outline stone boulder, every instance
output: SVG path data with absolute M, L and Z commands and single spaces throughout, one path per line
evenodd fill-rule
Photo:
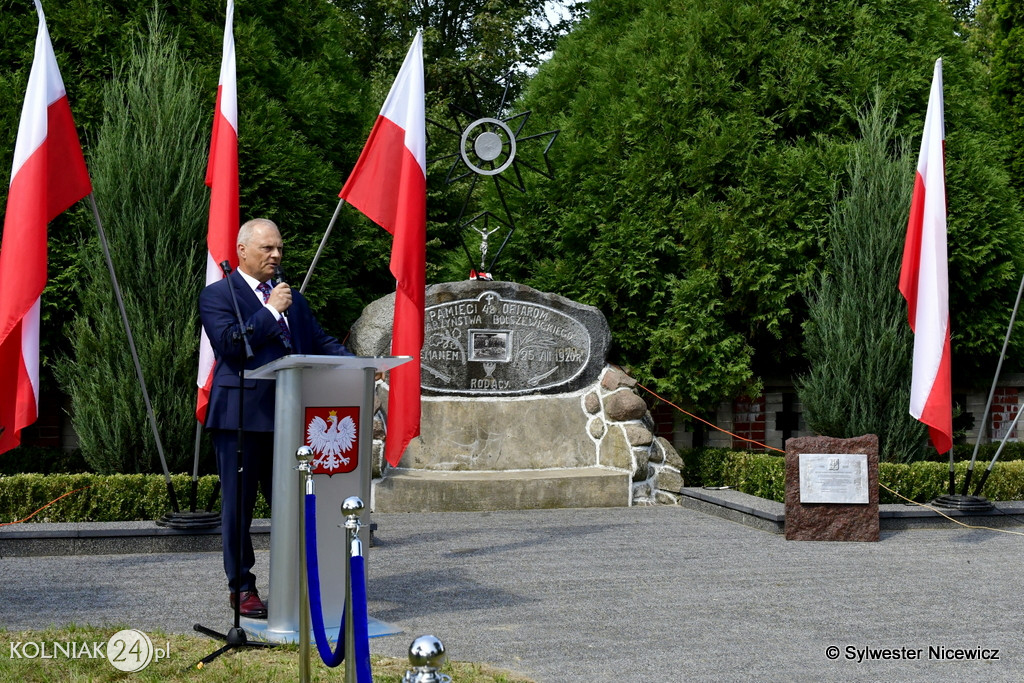
M 682 460 L 668 441 L 653 435 L 653 420 L 633 378 L 620 367 L 606 365 L 611 334 L 600 310 L 509 282 L 469 281 L 428 286 L 425 311 L 425 341 L 421 359 L 422 406 L 421 435 L 410 443 L 396 469 L 386 466 L 382 457 L 387 419 L 387 378 L 379 381 L 375 398 L 374 458 L 375 508 L 379 511 L 413 511 L 435 509 L 500 509 L 504 507 L 558 507 L 677 503 L 682 483 Z M 347 345 L 360 356 L 389 355 L 394 294 L 371 303 L 353 327 Z

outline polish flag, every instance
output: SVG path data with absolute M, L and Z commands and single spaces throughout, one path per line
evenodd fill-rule
M 397 356 L 410 355 L 413 360 L 391 370 L 385 459 L 392 465 L 397 465 L 408 443 L 420 433 L 420 356 L 424 333 L 425 254 L 426 215 L 425 126 L 425 100 L 422 46 L 422 35 L 419 30 L 357 162 L 339 195 L 393 235 L 390 269 L 397 282 L 391 352 Z
M 952 448 L 952 418 L 950 332 L 948 297 L 946 201 L 944 171 L 944 138 L 942 64 L 940 59 L 936 61 L 917 168 L 903 256 L 899 288 L 907 302 L 909 323 L 915 335 L 914 343 L 910 414 L 928 426 L 931 440 L 938 453 L 943 454 Z
M 228 0 L 223 45 L 223 53 L 207 172 L 205 182 L 211 189 L 210 207 L 208 223 L 206 285 L 225 277 L 219 263 L 227 260 L 233 268 L 237 266 L 236 240 L 239 228 L 239 201 L 236 67 L 233 34 L 233 0 Z M 205 330 L 201 328 L 201 333 L 196 418 L 204 423 L 213 379 L 214 353 Z
M 40 3 L 36 0 L 38 26 L 33 64 L 30 73 L 16 142 L 0 252 L 0 364 L 0 454 L 20 445 L 20 431 L 38 418 L 39 373 L 40 298 L 47 280 L 47 223 L 93 191 Z

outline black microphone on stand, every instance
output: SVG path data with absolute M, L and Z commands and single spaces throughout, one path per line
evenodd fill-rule
M 274 265 L 274 277 L 279 285 L 281 283 L 285 281 L 283 270 L 280 265 Z M 287 309 L 282 312 L 282 316 L 288 318 L 288 311 Z
M 279 264 L 274 266 L 274 277 L 277 282 L 275 285 L 280 284 L 284 281 L 284 276 L 283 271 Z M 287 332 L 282 331 L 282 340 L 288 354 L 291 354 L 293 350 L 292 345 Z M 282 318 L 287 319 L 288 317 L 288 310 L 286 309 L 281 312 Z M 287 322 L 285 322 L 283 327 L 287 328 Z

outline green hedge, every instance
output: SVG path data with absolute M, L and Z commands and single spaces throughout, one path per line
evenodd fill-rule
M 165 479 L 162 475 L 30 474 L 18 474 L 10 476 L 0 476 L 0 523 L 8 523 L 24 519 L 52 501 L 61 498 L 40 511 L 28 521 L 33 522 L 99 522 L 145 520 L 155 520 L 172 510 Z M 172 483 L 182 512 L 188 509 L 191 492 L 191 475 L 172 475 Z M 218 477 L 210 475 L 199 478 L 197 490 L 197 508 L 205 509 Z M 255 517 L 269 517 L 269 509 L 261 494 L 258 498 Z M 213 510 L 220 510 L 219 495 Z
M 683 453 L 685 467 L 684 478 L 687 486 L 727 486 L 758 497 L 784 502 L 785 486 L 784 460 L 782 455 L 714 449 L 700 449 Z M 948 462 L 918 462 L 907 464 L 881 463 L 879 469 L 880 484 L 914 501 L 924 503 L 948 492 L 949 467 Z M 990 500 L 1024 500 L 1024 460 L 1003 461 L 1001 456 L 988 479 L 982 494 Z M 971 492 L 987 468 L 990 458 L 983 460 L 979 454 L 972 482 Z M 880 487 L 880 503 L 902 503 L 907 501 Z M 962 485 L 968 463 L 962 460 L 955 465 L 957 487 Z
M 0 524 L 22 520 L 57 498 L 61 498 L 35 514 L 29 522 L 102 522 L 158 519 L 172 509 L 163 475 L 17 474 L 0 477 Z M 783 502 L 785 489 L 784 461 L 781 455 L 718 449 L 699 449 L 682 453 L 685 465 L 684 477 L 687 486 L 728 486 L 751 495 Z M 910 464 L 880 463 L 879 479 L 881 484 L 917 502 L 926 502 L 946 493 L 948 486 L 948 462 L 917 462 Z M 999 461 L 987 481 L 983 495 L 990 500 L 1024 500 L 1024 460 Z M 188 510 L 192 477 L 180 473 L 171 477 L 181 510 Z M 199 478 L 197 504 L 202 510 L 207 505 L 217 477 L 210 475 Z M 260 494 L 255 511 L 256 518 L 268 517 L 271 511 Z M 883 488 L 880 492 L 880 503 L 906 502 Z M 979 480 L 989 461 L 978 458 L 973 482 Z M 963 480 L 968 462 L 962 461 L 956 464 L 958 487 Z M 213 510 L 219 510 L 219 497 Z

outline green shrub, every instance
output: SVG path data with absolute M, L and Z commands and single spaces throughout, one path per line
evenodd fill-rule
M 783 455 L 709 448 L 694 450 L 684 453 L 686 486 L 727 486 L 748 494 L 780 502 L 785 501 L 785 468 Z M 879 467 L 879 501 L 883 504 L 907 502 L 899 496 L 918 502 L 925 503 L 948 492 L 949 478 L 949 462 L 920 461 L 908 464 L 882 462 Z M 1003 461 L 1007 446 L 986 482 L 982 495 L 991 500 L 1024 500 L 1024 461 L 1019 459 Z M 971 493 L 987 468 L 990 457 L 982 462 L 980 454 L 972 481 Z M 956 482 L 959 489 L 964 479 L 968 463 L 962 460 L 955 464 Z
M 806 289 L 808 316 L 804 326 L 804 352 L 810 369 L 796 381 L 808 426 L 817 433 L 846 438 L 868 433 L 877 434 L 883 462 L 910 462 L 920 460 L 927 450 L 926 427 L 908 413 L 912 367 L 913 335 L 907 323 L 907 306 L 897 288 L 907 208 L 910 204 L 912 186 L 906 181 L 914 160 L 906 139 L 896 135 L 896 116 L 881 91 L 877 89 L 871 104 L 857 116 L 862 138 L 851 145 L 847 169 L 849 186 L 837 191 L 837 199 L 827 225 L 830 245 L 825 251 L 823 269 Z
M 72 401 L 71 419 L 86 460 L 94 471 L 104 473 L 149 473 L 161 470 L 184 471 L 193 459 L 196 360 L 199 346 L 199 328 L 196 295 L 202 288 L 208 199 L 204 183 L 208 135 L 198 77 L 158 8 L 153 8 L 146 35 L 138 37 L 130 55 L 104 87 L 104 120 L 88 156 L 97 201 L 136 351 L 128 347 L 125 325 L 111 290 L 111 275 L 95 241 L 89 238 L 82 243 L 80 301 L 69 335 L 73 340 L 73 354 L 59 362 L 57 375 Z M 158 449 L 135 363 L 141 368 L 160 438 Z
M 20 474 L 11 476 L 0 476 L 0 523 L 8 523 L 24 519 L 39 510 L 28 522 L 98 522 L 155 520 L 172 510 L 164 478 L 159 475 L 127 475 L 65 474 L 53 475 Z M 191 492 L 191 478 L 188 474 L 172 475 L 172 482 L 181 510 L 188 510 Z M 197 489 L 197 508 L 206 508 L 218 477 L 210 475 L 199 478 Z M 256 518 L 269 517 L 269 509 L 261 494 L 258 499 L 255 514 Z M 219 510 L 219 496 L 213 510 Z
M 1005 462 L 1017 460 L 1024 460 L 1024 443 L 1016 442 L 1007 442 L 1000 454 L 998 462 Z M 978 449 L 976 467 L 986 468 L 999 447 L 999 443 L 982 444 Z M 959 461 L 969 461 L 974 451 L 974 443 L 954 444 L 954 460 Z M 932 450 L 927 459 L 948 464 L 948 454 L 939 455 Z

